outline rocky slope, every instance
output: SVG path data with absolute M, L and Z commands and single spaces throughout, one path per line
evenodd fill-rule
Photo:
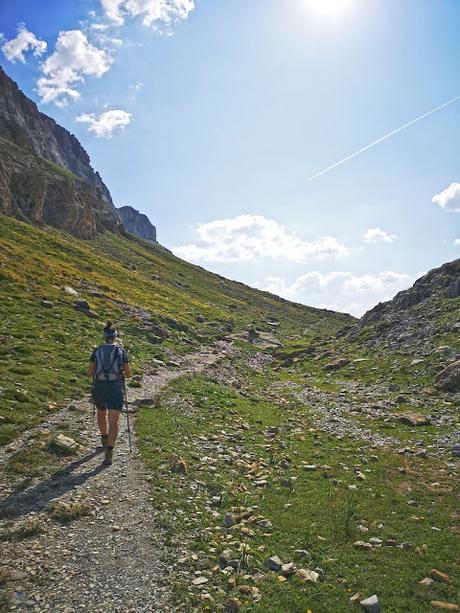
M 362 325 L 382 320 L 389 319 L 396 314 L 417 304 L 428 299 L 445 298 L 455 298 L 460 296 L 460 258 L 451 262 L 445 263 L 441 267 L 433 269 L 416 281 L 412 287 L 407 290 L 401 291 L 390 301 L 384 303 L 380 303 L 364 314 L 361 320 Z
M 156 229 L 146 215 L 141 213 L 137 210 L 130 206 L 125 206 L 118 208 L 118 213 L 127 231 L 145 240 L 157 242 L 157 236 Z
M 45 223 L 67 231 L 80 238 L 91 238 L 104 229 L 118 231 L 122 228 L 108 189 L 97 172 L 91 166 L 89 156 L 76 138 L 52 119 L 38 110 L 36 105 L 20 91 L 15 82 L 0 68 L 0 212 L 34 223 Z
M 356 352 L 358 347 L 372 349 L 372 359 L 375 364 L 386 355 L 386 359 L 391 355 L 392 373 L 407 371 L 415 382 L 415 379 L 434 385 L 439 389 L 447 392 L 460 393 L 460 347 L 458 342 L 460 327 L 460 258 L 432 270 L 416 281 L 412 287 L 407 290 L 399 292 L 391 301 L 379 304 L 365 314 L 358 325 L 352 327 L 344 337 L 348 352 L 353 347 Z

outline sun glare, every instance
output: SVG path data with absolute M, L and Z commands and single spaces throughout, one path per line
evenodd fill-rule
M 307 0 L 307 5 L 313 10 L 317 13 L 326 17 L 333 18 L 338 18 L 348 10 L 351 4 L 351 0 Z

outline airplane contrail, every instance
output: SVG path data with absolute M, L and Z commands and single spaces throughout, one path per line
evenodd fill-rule
M 460 99 L 460 94 L 444 103 L 430 110 L 381 137 L 362 148 L 347 156 L 341 160 L 311 176 L 305 181 L 307 182 L 312 181 L 346 162 L 384 141 L 408 127 L 444 108 Z

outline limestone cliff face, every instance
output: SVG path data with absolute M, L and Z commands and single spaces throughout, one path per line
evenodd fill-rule
M 120 231 L 122 227 L 108 189 L 97 172 L 91 166 L 89 156 L 76 138 L 52 119 L 38 110 L 34 102 L 25 96 L 0 67 L 0 212 L 36 223 L 45 223 L 69 232 L 81 238 L 92 238 L 97 233 L 105 230 Z
M 155 225 L 153 226 L 148 217 L 130 206 L 124 206 L 117 209 L 124 226 L 127 231 L 145 240 L 157 242 Z

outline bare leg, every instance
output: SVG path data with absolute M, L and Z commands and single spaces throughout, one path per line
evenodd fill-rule
M 108 442 L 107 440 L 108 447 L 113 447 L 115 444 L 117 438 L 120 413 L 121 412 L 117 410 L 113 410 L 109 409 L 108 414 L 109 412 L 109 421 Z
M 106 436 L 107 434 L 107 413 L 105 409 L 102 410 L 98 409 L 97 412 L 97 417 L 98 425 L 100 430 L 101 436 Z

